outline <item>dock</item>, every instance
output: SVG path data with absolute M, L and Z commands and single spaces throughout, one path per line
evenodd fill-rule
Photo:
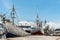
M 60 36 L 44 36 L 36 35 L 32 35 L 32 36 L 20 37 L 8 38 L 4 39 L 0 39 L 1 40 L 60 40 Z

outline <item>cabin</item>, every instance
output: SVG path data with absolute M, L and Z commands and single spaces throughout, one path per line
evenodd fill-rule
M 54 30 L 54 34 L 52 35 L 60 36 L 60 28 Z

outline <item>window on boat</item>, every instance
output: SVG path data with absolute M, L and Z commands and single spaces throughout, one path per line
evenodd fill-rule
M 31 28 L 31 26 L 19 26 L 22 28 Z
M 0 24 L 0 28 L 3 28 L 3 26 L 4 25 Z

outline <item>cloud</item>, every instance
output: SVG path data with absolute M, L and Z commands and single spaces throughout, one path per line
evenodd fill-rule
M 36 23 L 34 22 L 25 21 L 21 21 L 17 24 L 20 26 L 27 26 L 36 27 L 37 29 Z
M 60 28 L 60 23 L 50 22 L 48 22 L 47 25 L 50 25 L 48 26 L 55 28 L 53 29 Z

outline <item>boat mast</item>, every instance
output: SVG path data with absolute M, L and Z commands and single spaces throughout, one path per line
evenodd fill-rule
M 11 12 L 12 24 L 14 24 L 15 14 L 15 8 L 13 3 L 13 7 Z
M 38 8 L 37 11 L 36 22 L 37 26 L 40 27 L 40 25 L 38 13 Z

